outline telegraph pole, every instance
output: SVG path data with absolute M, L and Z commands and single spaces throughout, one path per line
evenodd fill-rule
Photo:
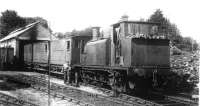
M 50 67 L 51 63 L 50 65 L 51 53 L 51 41 L 48 41 L 49 52 L 48 53 L 48 106 L 50 106 L 50 75 L 51 65 Z
M 50 85 L 51 87 L 50 82 L 50 77 L 51 63 L 51 38 L 52 40 L 51 35 L 51 31 L 50 33 L 48 43 L 48 106 L 50 106 L 51 102 L 50 95 Z M 48 22 L 48 26 L 49 28 L 49 24 Z

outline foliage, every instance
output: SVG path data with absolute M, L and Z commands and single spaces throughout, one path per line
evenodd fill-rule
M 189 82 L 188 79 L 190 79 L 190 75 L 188 74 L 179 74 L 175 72 L 171 72 L 165 79 L 166 83 L 165 81 L 163 88 L 166 90 L 164 91 L 170 93 L 179 92 L 187 92 L 189 93 L 193 91 L 195 86 L 196 86 L 195 83 L 196 82 Z
M 18 16 L 17 12 L 16 12 L 12 10 L 7 10 L 1 13 L 2 15 L 0 19 L 1 26 L 0 27 L 0 32 L 1 36 L 0 37 L 3 37 L 9 34 L 9 33 L 17 28 L 24 26 L 26 24 L 25 19 L 19 16 Z
M 56 38 L 57 37 L 59 39 L 64 39 L 66 37 L 65 34 L 61 33 L 62 32 L 58 32 L 54 34 Z
M 58 32 L 57 32 L 54 34 L 56 38 L 57 37 L 59 39 L 63 39 L 67 37 L 68 36 L 78 36 L 76 35 L 83 36 L 92 36 L 92 27 L 88 27 L 82 30 L 78 30 L 74 29 L 70 32 L 67 32 L 63 34 L 64 33 Z
M 182 48 L 180 47 L 182 49 L 188 49 L 190 51 L 197 50 L 198 48 L 198 43 L 190 37 L 184 37 L 183 40 L 184 46 Z
M 155 11 L 153 15 L 152 14 L 148 20 L 150 22 L 155 22 L 160 23 L 160 26 L 158 27 L 158 31 L 160 34 L 164 34 L 167 35 L 165 34 L 168 26 L 169 22 L 163 15 L 161 10 L 159 9 Z
M 29 24 L 34 22 L 39 21 L 42 26 L 46 28 L 49 28 L 47 20 L 44 19 L 40 17 L 27 17 L 26 19 L 25 17 L 26 24 Z
M 75 30 L 72 30 L 71 34 L 74 35 L 87 36 L 91 36 L 92 34 L 92 27 L 88 27 L 82 30 L 78 30 L 80 31 L 73 29 Z
M 192 50 L 196 50 L 198 49 L 198 45 L 196 41 L 191 38 L 187 37 L 182 37 L 180 32 L 176 25 L 172 23 L 166 18 L 164 16 L 161 10 L 159 9 L 157 9 L 150 17 L 148 20 L 150 22 L 156 22 L 160 23 L 160 25 L 158 29 L 158 33 L 167 37 L 171 40 L 173 46 L 174 45 L 178 47 L 178 48 L 182 50 L 186 50 L 190 51 Z
M 31 23 L 38 21 L 40 22 L 40 24 L 46 28 L 50 29 L 51 32 L 51 30 L 48 26 L 48 24 L 46 20 L 40 17 L 20 17 L 17 13 L 16 11 L 12 10 L 7 10 L 3 12 L 2 11 L 2 16 L 0 18 L 0 38 L 3 37 L 7 36 L 9 33 L 18 28 L 23 27 Z

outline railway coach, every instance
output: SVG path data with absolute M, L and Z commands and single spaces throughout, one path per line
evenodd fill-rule
M 49 41 L 40 41 L 29 44 L 24 45 L 24 62 L 26 66 L 24 67 L 28 67 L 32 69 L 43 71 L 47 71 L 49 66 L 48 60 L 50 59 L 50 70 L 52 73 L 56 73 L 62 75 L 63 75 L 63 65 L 66 64 L 72 64 L 70 65 L 76 64 L 80 64 L 80 56 L 83 51 L 82 49 L 88 40 L 89 41 L 92 37 L 92 35 L 84 36 L 74 35 L 70 35 L 65 39 L 59 40 L 57 39 Z M 50 57 L 47 56 L 50 54 L 50 56 Z M 49 49 L 50 51 L 50 53 L 49 54 Z

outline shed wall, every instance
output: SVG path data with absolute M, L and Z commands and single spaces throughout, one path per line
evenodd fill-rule
M 24 45 L 24 62 L 28 62 L 28 63 L 32 62 L 32 52 L 33 48 L 32 50 L 32 44 L 26 44 L 28 45 Z

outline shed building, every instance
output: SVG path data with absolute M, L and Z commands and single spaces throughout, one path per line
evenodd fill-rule
M 20 29 L 15 30 L 9 34 L 5 37 L 1 39 L 0 40 L 0 59 L 1 67 L 6 66 L 13 67 L 9 65 L 19 66 L 23 65 L 24 61 L 24 52 L 23 54 L 24 49 L 24 45 L 28 44 L 32 44 L 36 42 L 50 41 L 51 39 L 55 39 L 54 38 L 51 33 L 50 29 L 45 27 L 39 22 L 34 22 L 24 27 L 18 28 Z

